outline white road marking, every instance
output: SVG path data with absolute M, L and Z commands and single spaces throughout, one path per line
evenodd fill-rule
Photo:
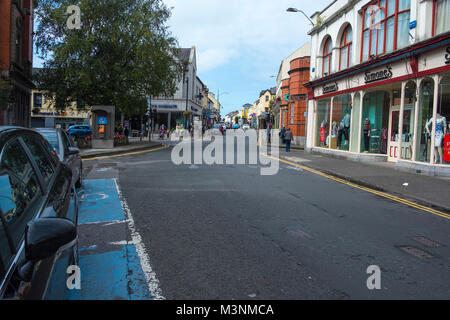
M 105 221 L 92 222 L 88 222 L 78 225 L 87 225 L 100 224 L 104 224 L 103 226 L 107 226 L 116 224 L 121 223 L 128 222 L 128 220 L 126 219 L 122 220 L 117 220 L 109 221 L 105 225 Z
M 134 220 L 131 213 L 126 201 L 121 192 L 117 180 L 119 179 L 114 178 L 116 189 L 124 211 L 127 218 L 132 240 L 136 247 L 137 252 L 141 263 L 141 266 L 146 277 L 148 287 L 150 292 L 152 296 L 155 300 L 165 300 L 165 297 L 163 296 L 159 287 L 159 281 L 156 276 L 156 275 L 151 266 L 145 245 L 143 244 L 142 239 L 140 235 L 136 230 Z
M 137 244 L 133 242 L 135 241 L 131 241 L 124 240 L 120 241 L 110 242 L 107 244 L 119 246 L 131 245 L 135 245 Z

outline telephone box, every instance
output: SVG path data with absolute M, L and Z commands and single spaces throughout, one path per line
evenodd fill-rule
M 114 146 L 114 130 L 115 110 L 115 106 L 93 106 L 92 109 L 92 148 L 97 149 L 112 149 Z

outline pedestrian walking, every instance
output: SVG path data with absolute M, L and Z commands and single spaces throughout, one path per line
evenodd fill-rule
M 124 134 L 127 139 L 129 135 L 129 131 L 128 127 L 125 127 Z
M 285 142 L 285 137 L 286 129 L 283 125 L 283 127 L 280 131 L 280 136 L 282 144 L 286 143 Z
M 293 139 L 293 135 L 290 129 L 291 128 L 288 128 L 285 134 L 286 151 L 286 152 L 290 152 L 290 148 L 291 142 Z

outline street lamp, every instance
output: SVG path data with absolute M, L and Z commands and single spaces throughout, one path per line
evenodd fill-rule
M 285 11 L 290 12 L 300 12 L 309 20 L 312 25 L 313 27 L 314 25 L 314 24 L 310 18 L 301 10 L 294 8 L 289 8 Z

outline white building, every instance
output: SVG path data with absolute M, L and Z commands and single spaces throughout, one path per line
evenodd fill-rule
M 335 0 L 321 12 L 316 12 L 311 18 L 317 22 L 310 32 L 312 42 L 310 80 L 308 84 L 308 120 L 307 149 L 365 161 L 391 161 L 396 163 L 396 167 L 436 175 L 450 175 L 450 0 L 379 0 L 375 1 Z
M 181 48 L 178 57 L 181 60 L 188 60 L 187 70 L 184 75 L 182 80 L 179 81 L 176 92 L 173 97 L 152 97 L 151 102 L 152 108 L 157 110 L 157 118 L 154 130 L 156 130 L 163 124 L 170 130 L 179 125 L 190 127 L 193 120 L 202 120 L 202 100 L 204 86 L 201 81 L 197 76 L 196 53 L 196 49 L 194 45 L 192 48 Z M 190 113 L 186 119 L 185 114 L 187 110 Z

